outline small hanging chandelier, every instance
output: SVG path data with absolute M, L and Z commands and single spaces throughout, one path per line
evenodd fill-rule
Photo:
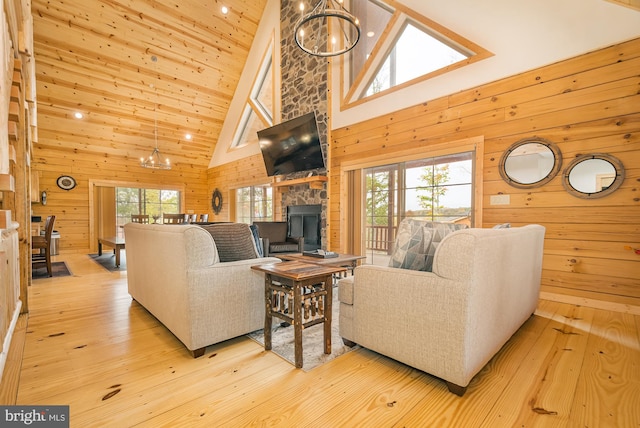
M 300 8 L 302 15 L 295 25 L 294 32 L 294 38 L 297 45 L 308 54 L 320 57 L 328 57 L 341 55 L 353 49 L 359 40 L 361 33 L 359 20 L 348 11 L 343 5 L 343 0 L 319 0 L 316 6 L 308 13 L 304 15 L 304 4 L 300 2 Z
M 147 158 L 140 158 L 140 165 L 145 168 L 164 170 L 170 170 L 171 166 L 170 162 L 168 158 L 163 159 L 158 147 L 158 136 L 157 113 L 157 105 L 158 107 L 157 98 L 157 88 L 156 91 L 156 102 L 154 106 L 154 133 L 155 147 L 151 153 Z M 157 57 L 153 56 L 151 58 L 152 62 L 157 62 Z

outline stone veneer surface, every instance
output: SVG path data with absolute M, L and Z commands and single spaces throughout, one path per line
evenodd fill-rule
M 282 121 L 288 120 L 313 111 L 315 112 L 325 163 L 327 165 L 327 156 L 328 102 L 327 97 L 328 63 L 326 58 L 315 57 L 304 52 L 297 46 L 294 40 L 294 28 L 296 21 L 300 18 L 299 1 L 281 0 L 281 65 Z M 322 217 L 321 230 L 323 249 L 326 245 L 327 227 L 326 221 L 327 213 L 327 191 L 325 182 L 323 190 L 310 189 L 307 185 L 292 186 L 287 192 L 282 195 L 282 212 L 286 214 L 286 206 L 293 205 L 322 204 Z M 292 179 L 306 176 L 309 172 L 288 174 L 284 179 Z M 314 175 L 325 174 L 325 170 L 314 170 Z M 313 0 L 306 0 L 307 11 L 310 5 Z

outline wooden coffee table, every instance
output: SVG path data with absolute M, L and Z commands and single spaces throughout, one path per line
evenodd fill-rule
M 273 255 L 283 260 L 291 260 L 300 261 L 306 263 L 323 265 L 345 267 L 351 271 L 358 265 L 358 261 L 366 258 L 366 256 L 361 256 L 341 253 L 336 257 L 329 257 L 325 258 L 309 256 L 299 253 L 288 253 L 280 254 Z
M 292 324 L 294 329 L 294 340 L 295 366 L 301 369 L 303 365 L 302 340 L 302 330 L 316 324 L 324 323 L 324 354 L 331 354 L 332 289 L 332 282 L 333 274 L 346 271 L 345 267 L 328 266 L 293 261 L 253 266 L 251 268 L 265 273 L 265 306 L 264 345 L 266 350 L 272 350 L 272 320 L 274 316 Z
M 115 267 L 120 267 L 120 250 L 125 249 L 125 242 L 124 238 L 114 237 L 110 237 L 106 238 L 98 238 L 98 255 L 101 256 L 102 254 L 102 247 L 104 243 L 114 249 L 115 259 Z

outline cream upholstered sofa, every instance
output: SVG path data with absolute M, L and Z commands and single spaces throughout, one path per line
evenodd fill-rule
M 354 271 L 354 276 L 339 281 L 340 319 L 340 334 L 348 345 L 355 343 L 445 380 L 450 391 L 463 396 L 470 381 L 534 312 L 538 304 L 545 228 L 539 225 L 528 225 L 523 227 L 496 229 L 467 229 L 451 232 L 442 239 L 434 254 L 432 272 L 368 265 L 359 266 Z
M 166 225 L 129 223 L 124 226 L 126 247 L 128 290 L 131 296 L 163 324 L 197 357 L 203 355 L 207 346 L 263 328 L 264 324 L 264 278 L 260 273 L 251 269 L 251 265 L 278 262 L 278 258 L 260 258 L 258 254 L 255 240 L 248 225 L 236 223 L 203 226 L 193 225 Z

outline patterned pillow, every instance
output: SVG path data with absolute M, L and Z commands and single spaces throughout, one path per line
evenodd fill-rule
M 403 220 L 399 226 L 391 258 L 388 266 L 408 269 L 426 271 L 432 271 L 433 261 L 437 247 L 445 236 L 454 231 L 467 228 L 468 226 L 464 224 L 445 223 L 420 220 L 408 218 Z
M 491 228 L 493 229 L 511 228 L 511 224 L 509 223 L 505 223 L 501 224 L 496 224 L 496 225 Z
M 225 262 L 250 259 L 258 258 L 257 249 L 253 235 L 248 224 L 240 223 L 220 223 L 216 224 L 200 225 L 212 235 L 215 242 L 221 262 Z
M 389 265 L 391 267 L 401 268 L 415 270 L 425 270 L 427 266 L 426 264 L 427 252 L 431 243 L 432 235 L 431 229 L 427 226 L 427 222 L 414 219 L 405 219 L 400 223 L 394 245 Z
M 257 252 L 259 257 L 264 257 L 261 240 L 260 239 L 258 230 L 256 225 L 252 224 L 249 226 L 256 244 Z

